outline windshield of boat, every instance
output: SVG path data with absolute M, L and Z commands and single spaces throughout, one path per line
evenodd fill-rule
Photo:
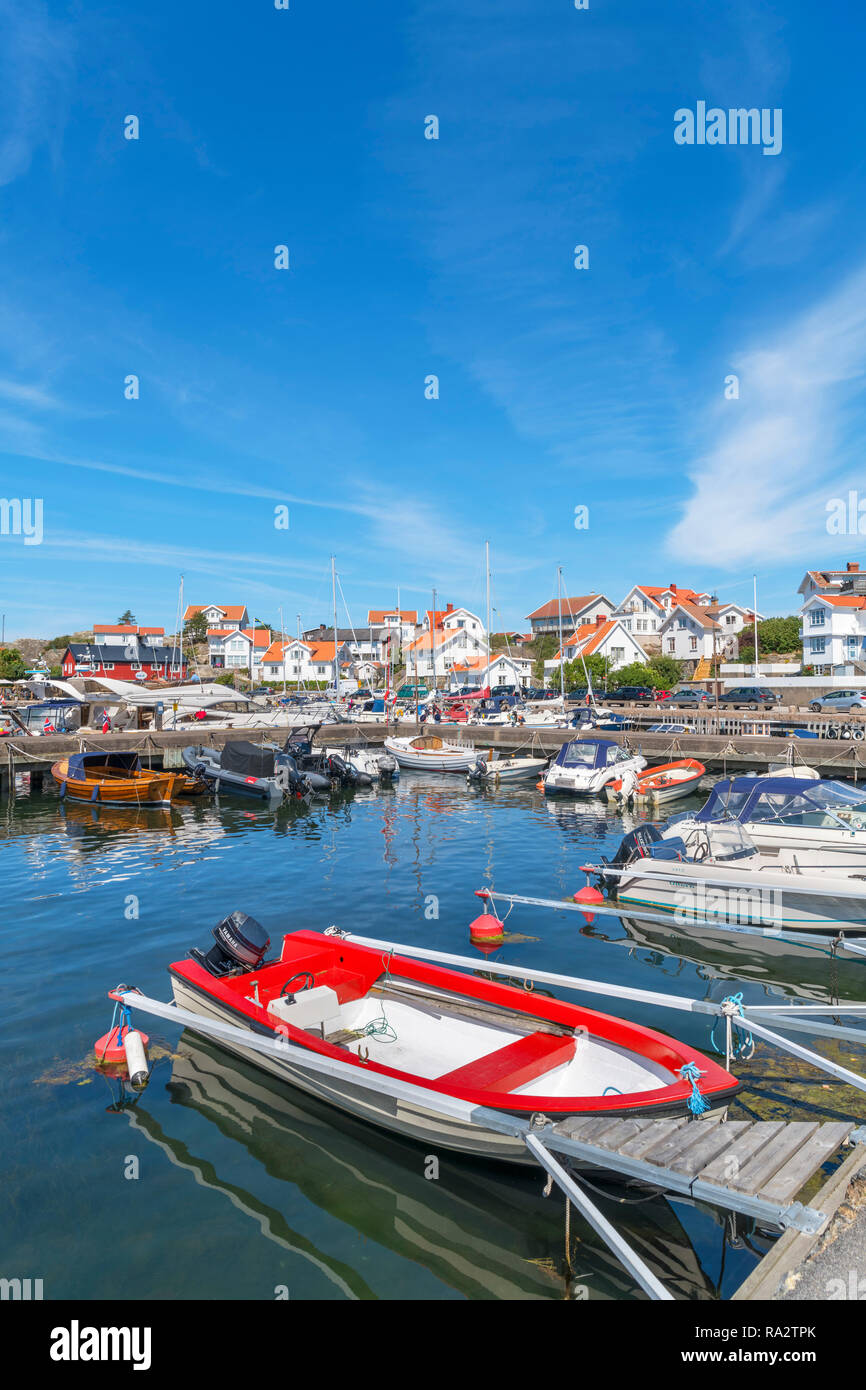
M 709 821 L 736 820 L 754 792 L 752 788 L 735 792 L 729 782 L 723 782 L 714 788 L 701 814 L 701 818 Z
M 786 825 L 846 829 L 866 827 L 866 799 L 861 791 L 836 781 L 806 783 L 800 790 L 776 793 L 769 789 L 760 794 L 748 819 L 757 821 L 784 820 Z
M 556 760 L 561 767 L 585 767 L 594 768 L 597 763 L 598 745 L 593 742 L 574 741 L 562 748 Z
M 740 823 L 727 821 L 720 823 L 709 823 L 706 828 L 710 856 L 714 862 L 728 861 L 748 857 L 757 854 L 756 846 Z

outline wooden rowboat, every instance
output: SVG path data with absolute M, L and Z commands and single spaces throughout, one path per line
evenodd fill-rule
M 155 772 L 143 769 L 137 754 L 133 752 L 110 752 L 99 751 L 76 754 L 53 764 L 52 775 L 61 788 L 61 797 L 98 804 L 150 806 L 169 805 L 183 776 L 174 772 Z

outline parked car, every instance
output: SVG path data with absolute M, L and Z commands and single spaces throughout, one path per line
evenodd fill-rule
M 719 703 L 735 707 L 747 707 L 754 710 L 761 708 L 770 708 L 780 703 L 780 699 L 777 693 L 765 687 L 750 686 L 734 688 L 721 694 L 719 698 Z
M 712 698 L 707 691 L 702 688 L 685 688 L 680 690 L 676 690 L 671 693 L 665 703 L 671 706 L 684 706 L 697 707 L 710 703 Z
M 491 688 L 491 697 L 508 696 L 517 695 L 517 688 L 516 684 L 506 684 L 497 684 Z
M 655 702 L 656 698 L 654 688 L 647 686 L 624 686 L 609 693 L 605 698 L 608 704 L 637 703 L 649 704 Z
M 866 691 L 860 690 L 842 690 L 830 692 L 811 701 L 808 708 L 815 712 L 832 711 L 836 710 L 846 712 L 854 710 L 866 710 Z

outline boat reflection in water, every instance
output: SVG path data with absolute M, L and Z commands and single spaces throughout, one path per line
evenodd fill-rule
M 757 934 L 711 923 L 680 925 L 672 914 L 669 922 L 623 917 L 597 917 L 594 925 L 583 930 L 583 934 L 615 940 L 619 922 L 627 934 L 627 943 L 646 947 L 667 957 L 694 966 L 702 978 L 728 980 L 732 987 L 750 983 L 761 986 L 766 994 L 827 1003 L 862 1000 L 866 979 L 866 960 L 835 952 L 827 940 L 792 941 L 768 929 Z
M 243 1145 L 256 1167 L 232 1163 L 233 1181 L 221 1181 L 210 1153 L 193 1157 L 187 1143 L 171 1139 L 141 1101 L 128 1112 L 131 1121 L 202 1185 L 224 1192 L 235 1207 L 248 1212 L 263 1235 L 318 1267 L 334 1286 L 334 1297 L 372 1298 L 390 1295 L 367 1282 L 380 1267 L 361 1246 L 357 1260 L 347 1263 L 345 1240 L 340 1240 L 341 1260 L 330 1256 L 335 1221 L 426 1270 L 449 1289 L 470 1299 L 618 1299 L 641 1296 L 615 1260 L 573 1210 L 571 1215 L 572 1269 L 566 1267 L 564 1207 L 560 1194 L 543 1198 L 543 1176 L 442 1154 L 438 1179 L 428 1177 L 430 1158 L 418 1145 L 379 1131 L 294 1090 L 186 1032 L 178 1044 L 168 1088 L 173 1103 L 193 1109 L 213 1123 L 224 1136 Z M 708 1299 L 718 1295 L 673 1207 L 666 1200 L 637 1193 L 641 1200 L 623 1206 L 623 1188 L 595 1197 L 611 1219 L 628 1228 L 628 1238 L 677 1298 Z M 320 1247 L 293 1230 L 273 1201 L 273 1180 L 285 1182 L 326 1217 Z M 711 1248 L 712 1277 L 725 1262 L 724 1235 L 712 1213 L 690 1206 L 688 1224 L 699 1223 L 703 1248 Z M 755 1262 L 756 1254 L 743 1248 L 726 1253 L 734 1288 Z M 245 1176 L 261 1170 L 264 1199 L 238 1185 L 236 1175 L 241 1168 Z M 419 1296 L 406 1288 L 401 1297 Z

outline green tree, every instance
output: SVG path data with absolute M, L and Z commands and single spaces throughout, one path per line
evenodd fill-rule
M 784 654 L 799 652 L 801 648 L 800 627 L 800 619 L 796 616 L 768 618 L 758 623 L 758 639 L 760 651 Z M 753 626 L 743 630 L 739 643 L 741 655 L 746 648 L 751 647 L 754 655 Z
M 0 649 L 0 677 L 7 680 L 14 680 L 21 679 L 25 673 L 25 664 L 20 652 L 15 648 Z
M 651 685 L 655 684 L 652 670 L 648 664 L 633 662 L 611 673 L 611 684 L 614 689 L 624 686 Z
M 204 641 L 207 637 L 207 622 L 203 613 L 199 612 L 189 619 L 185 625 L 184 630 L 185 635 L 192 641 Z
M 672 657 L 658 654 L 651 657 L 648 662 L 648 668 L 652 676 L 652 683 L 656 689 L 671 689 L 681 680 L 683 663 Z
M 590 655 L 583 661 L 579 658 L 566 663 L 564 669 L 564 678 L 566 690 L 577 687 L 586 687 L 588 674 L 595 694 L 605 689 L 605 680 L 608 673 L 608 662 L 605 658 L 598 655 Z
M 534 643 L 535 659 L 533 670 L 533 675 L 536 681 L 542 684 L 545 678 L 544 662 L 554 657 L 558 649 L 558 638 L 552 634 L 544 634 Z
M 117 619 L 118 625 L 131 625 L 136 623 L 136 619 L 132 611 L 128 609 Z

